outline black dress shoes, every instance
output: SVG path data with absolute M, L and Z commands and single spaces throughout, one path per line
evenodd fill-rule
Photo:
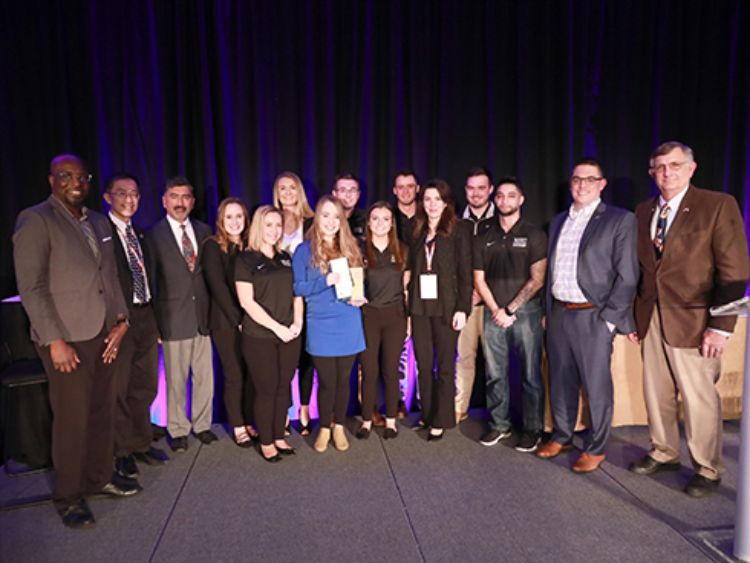
M 127 455 L 129 456 L 117 457 L 115 460 L 115 470 L 120 476 L 131 479 L 137 478 L 138 473 L 138 469 L 133 455 Z
M 178 437 L 172 438 L 170 444 L 170 448 L 175 452 L 185 452 L 188 448 L 188 443 L 187 436 Z
M 146 452 L 134 452 L 133 455 L 136 461 L 150 465 L 165 465 L 169 460 L 169 456 L 162 450 L 154 447 L 150 447 Z
M 112 480 L 99 490 L 98 494 L 117 497 L 126 497 L 134 495 L 143 490 L 137 480 L 125 478 L 115 473 L 112 477 Z
M 685 493 L 692 497 L 697 498 L 705 497 L 713 493 L 718 487 L 721 481 L 720 479 L 712 480 L 698 474 L 695 474 L 688 483 L 684 489 Z
M 270 457 L 266 457 L 262 450 L 263 449 L 259 446 L 257 450 L 261 457 L 267 462 L 271 463 L 275 463 L 280 462 L 282 458 L 277 448 L 277 453 L 274 455 Z
M 357 439 L 368 439 L 370 435 L 372 429 L 361 426 L 357 431 L 355 435 Z
M 398 435 L 398 431 L 394 429 L 386 427 L 383 433 L 383 438 L 386 440 L 391 439 L 395 439 Z
M 629 466 L 629 470 L 634 473 L 640 475 L 650 475 L 660 471 L 672 471 L 680 469 L 680 461 L 662 463 L 657 461 L 649 455 L 647 455 L 642 458 L 634 462 Z
M 77 503 L 71 505 L 59 511 L 64 525 L 70 528 L 77 529 L 93 526 L 96 523 L 93 515 L 85 500 L 82 500 Z
M 207 445 L 213 442 L 218 440 L 217 436 L 210 430 L 206 430 L 196 434 L 196 436 L 202 444 Z

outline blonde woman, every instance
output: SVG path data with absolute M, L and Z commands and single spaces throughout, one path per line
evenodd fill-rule
M 221 202 L 217 211 L 216 234 L 204 243 L 202 255 L 202 269 L 211 297 L 209 326 L 214 344 L 221 360 L 224 377 L 224 400 L 229 425 L 233 427 L 233 437 L 236 444 L 244 448 L 251 447 L 256 433 L 251 425 L 253 388 L 247 377 L 240 346 L 242 311 L 235 291 L 234 278 L 235 262 L 238 254 L 248 248 L 249 216 L 245 205 L 239 198 L 229 197 Z
M 279 209 L 266 205 L 256 209 L 250 229 L 248 249 L 237 261 L 235 272 L 237 295 L 245 313 L 242 324 L 242 347 L 255 388 L 254 416 L 260 439 L 259 453 L 267 462 L 278 462 L 282 455 L 295 454 L 294 450 L 285 440 L 285 421 L 289 398 L 289 386 L 295 370 L 301 344 L 300 336 L 303 320 L 302 298 L 293 296 L 293 276 L 290 256 L 280 249 L 283 219 Z
M 330 271 L 330 260 L 345 257 L 350 267 L 363 265 L 357 241 L 351 233 L 341 203 L 329 196 L 323 196 L 318 203 L 312 227 L 308 232 L 305 241 L 298 246 L 293 258 L 294 282 L 295 294 L 305 298 L 307 331 L 306 349 L 313 359 L 319 382 L 318 400 L 320 429 L 313 448 L 320 453 L 326 450 L 331 437 L 331 423 L 335 422 L 333 433 L 334 446 L 342 452 L 350 447 L 343 428 L 349 397 L 349 376 L 357 354 L 365 349 L 365 344 L 360 307 L 364 302 L 344 301 L 338 300 L 334 286 L 340 279 L 339 274 Z

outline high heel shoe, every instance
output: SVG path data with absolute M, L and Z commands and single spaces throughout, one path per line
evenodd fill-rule
M 238 447 L 247 449 L 253 447 L 253 442 L 250 436 L 247 432 L 243 426 L 234 428 L 234 442 Z
M 265 457 L 267 456 L 263 453 L 261 445 L 257 449 L 257 450 L 259 454 L 264 460 L 265 461 L 271 463 L 276 463 L 280 461 L 281 461 L 281 456 L 279 452 L 278 452 L 274 455 L 270 457 Z
M 331 429 L 327 428 L 321 427 L 314 443 L 314 448 L 317 452 L 322 453 L 326 451 L 331 437 Z
M 307 436 L 311 434 L 311 421 L 307 421 L 309 422 L 306 424 L 299 423 L 299 431 L 301 436 Z
M 296 455 L 296 450 L 292 447 L 287 448 L 281 447 L 277 445 L 276 448 L 279 455 L 283 456 Z
M 386 427 L 383 434 L 383 438 L 386 440 L 391 439 L 395 439 L 398 435 L 398 431 L 395 429 Z
M 334 446 L 337 450 L 341 451 L 345 451 L 349 449 L 349 443 L 347 439 L 342 425 L 335 425 L 333 432 L 333 438 Z
M 355 435 L 357 439 L 361 439 L 360 440 L 369 438 L 371 432 L 371 428 L 368 428 L 364 426 L 361 426 L 357 431 Z

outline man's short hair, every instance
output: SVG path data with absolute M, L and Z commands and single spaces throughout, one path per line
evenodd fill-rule
M 419 186 L 419 180 L 417 174 L 413 170 L 409 169 L 401 169 L 397 170 L 393 177 L 393 185 L 395 186 L 397 177 L 402 177 L 411 176 L 415 179 L 415 183 Z
M 466 177 L 467 179 L 472 177 L 479 176 L 483 175 L 487 177 L 490 185 L 493 185 L 492 178 L 491 174 L 487 168 L 483 167 L 473 167 L 468 170 Z
M 116 173 L 108 178 L 105 183 L 105 191 L 110 193 L 116 182 L 124 180 L 130 180 L 134 182 L 140 189 L 140 182 L 136 176 L 128 173 Z
M 506 176 L 497 181 L 497 188 L 504 184 L 509 184 L 514 185 L 519 193 L 523 195 L 524 191 L 521 182 L 516 177 L 512 176 Z
M 653 164 L 656 157 L 665 155 L 677 148 L 681 149 L 690 162 L 694 161 L 694 153 L 691 147 L 677 141 L 669 141 L 661 144 L 654 149 L 651 154 L 649 160 L 649 167 L 653 167 Z
M 337 174 L 334 178 L 334 188 L 336 183 L 340 180 L 352 180 L 356 182 L 359 189 L 359 181 L 352 173 L 348 171 L 344 171 Z
M 168 179 L 166 183 L 164 193 L 168 192 L 172 188 L 178 186 L 187 186 L 190 190 L 192 195 L 194 191 L 192 184 L 185 176 L 175 176 Z
M 576 161 L 573 165 L 573 169 L 578 166 L 585 165 L 593 166 L 598 168 L 600 176 L 603 178 L 605 177 L 605 173 L 601 164 L 598 160 L 592 157 L 588 156 L 584 156 Z

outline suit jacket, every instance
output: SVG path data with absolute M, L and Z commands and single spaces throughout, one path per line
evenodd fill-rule
M 449 238 L 438 234 L 432 266 L 432 271 L 437 274 L 438 294 L 443 319 L 450 323 L 455 312 L 463 312 L 468 316 L 471 311 L 472 278 L 471 263 L 471 231 L 467 223 L 458 220 L 453 233 Z M 422 235 L 415 239 L 409 254 L 409 268 L 411 275 L 409 286 L 409 312 L 418 315 L 424 314 L 423 301 L 417 297 L 418 291 L 419 275 L 427 271 L 424 247 L 426 235 Z
M 584 230 L 579 247 L 577 270 L 577 281 L 586 299 L 595 306 L 601 319 L 614 324 L 618 332 L 626 334 L 635 330 L 632 306 L 639 276 L 636 252 L 637 229 L 634 213 L 600 202 Z M 550 224 L 547 281 L 545 292 L 547 315 L 551 314 L 553 298 L 551 292 L 558 240 L 564 223 L 568 215 L 566 211 L 554 217 Z
M 149 261 L 149 280 L 154 308 L 161 337 L 165 340 L 181 340 L 209 334 L 209 296 L 205 283 L 201 264 L 202 250 L 202 241 L 211 235 L 210 226 L 194 219 L 190 219 L 197 241 L 195 270 L 191 273 L 166 218 L 162 218 L 146 233 Z
M 201 259 L 204 276 L 210 294 L 211 302 L 209 324 L 210 330 L 231 329 L 236 329 L 242 323 L 243 313 L 236 294 L 234 272 L 234 263 L 238 254 L 236 245 L 231 245 L 228 253 L 223 252 L 214 238 L 207 238 L 203 245 L 203 250 Z
M 101 252 L 99 259 L 95 257 L 76 219 L 51 195 L 46 201 L 21 212 L 18 217 L 14 234 L 14 258 L 17 286 L 30 321 L 32 340 L 43 346 L 61 338 L 67 342 L 77 342 L 89 340 L 97 336 L 103 328 L 108 330 L 115 324 L 117 317 L 127 317 L 128 312 L 118 280 L 114 254 L 114 234 L 106 217 L 87 209 L 89 221 L 99 241 Z
M 133 294 L 134 294 L 132 273 L 130 269 L 129 260 L 125 249 L 123 246 L 117 233 L 117 228 L 109 216 L 108 218 L 114 235 L 114 252 L 116 261 L 119 280 L 128 309 L 132 311 L 133 305 Z M 134 233 L 138 240 L 143 254 L 144 262 L 144 268 L 146 271 L 146 279 L 150 281 L 150 265 L 148 255 L 149 253 L 144 234 L 135 225 L 131 223 Z
M 654 308 L 658 306 L 665 341 L 673 347 L 700 347 L 704 330 L 709 327 L 729 332 L 733 331 L 737 317 L 709 317 L 709 307 L 727 303 L 744 296 L 748 279 L 748 248 L 742 218 L 736 200 L 727 194 L 700 189 L 690 185 L 666 236 L 662 258 L 657 261 L 650 231 L 651 222 L 658 204 L 658 197 L 652 198 L 638 205 L 636 212 L 638 227 L 638 256 L 641 274 L 635 305 L 635 313 L 639 336 L 643 337 L 647 331 Z

